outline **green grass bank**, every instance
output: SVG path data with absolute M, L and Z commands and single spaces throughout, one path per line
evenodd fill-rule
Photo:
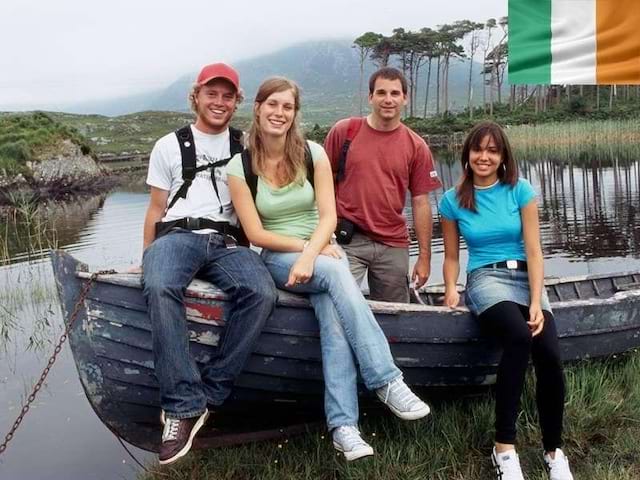
M 141 480 L 186 479 L 229 480 L 370 480 L 374 479 L 397 480 L 481 480 L 493 478 L 488 457 L 493 444 L 493 400 L 491 392 L 479 396 L 435 403 L 432 416 L 425 421 L 403 422 L 388 414 L 370 412 L 362 418 L 362 430 L 376 451 L 375 457 L 348 464 L 334 451 L 327 432 L 312 432 L 292 439 L 194 453 L 173 466 L 152 468 L 151 473 L 140 476 Z M 640 351 L 603 360 L 583 362 L 566 367 L 567 391 L 565 421 L 565 451 L 569 457 L 575 477 L 582 480 L 637 480 L 640 476 L 640 385 L 637 378 L 640 367 Z M 548 479 L 543 462 L 534 396 L 535 386 L 533 378 L 529 375 L 523 399 L 523 411 L 519 418 L 519 452 L 525 474 L 529 480 Z
M 20 114 L 0 114 L 0 174 L 7 176 L 27 173 L 27 162 L 37 161 L 41 158 L 55 152 L 62 141 L 69 140 L 79 145 L 83 154 L 92 154 L 91 147 L 84 137 L 71 126 L 60 123 L 46 113 L 40 112 Z

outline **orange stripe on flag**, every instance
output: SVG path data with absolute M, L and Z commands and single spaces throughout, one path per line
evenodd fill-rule
M 597 84 L 635 84 L 640 83 L 640 0 L 596 0 L 597 64 L 596 68 Z

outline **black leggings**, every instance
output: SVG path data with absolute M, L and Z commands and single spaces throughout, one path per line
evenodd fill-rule
M 528 326 L 529 312 L 527 307 L 506 300 L 488 308 L 479 317 L 481 324 L 498 340 L 504 351 L 497 371 L 495 416 L 496 442 L 515 445 L 516 435 L 516 423 L 528 362 L 531 355 L 536 375 L 536 400 L 545 451 L 553 451 L 561 446 L 565 388 L 556 327 L 553 316 L 549 311 L 543 311 L 545 319 L 543 330 L 536 337 L 532 337 Z

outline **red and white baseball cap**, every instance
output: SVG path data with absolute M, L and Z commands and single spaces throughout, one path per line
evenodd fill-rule
M 239 76 L 236 70 L 224 63 L 214 63 L 203 67 L 196 80 L 196 83 L 200 86 L 204 85 L 210 81 L 217 78 L 222 78 L 230 82 L 235 88 L 237 92 L 239 89 Z

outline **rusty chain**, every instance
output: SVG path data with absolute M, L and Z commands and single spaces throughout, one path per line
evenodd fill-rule
M 24 417 L 27 413 L 37 394 L 41 388 L 58 356 L 62 349 L 62 347 L 66 340 L 73 324 L 88 293 L 96 278 L 100 275 L 118 273 L 114 270 L 104 270 L 92 273 L 89 279 L 82 289 L 64 330 L 55 347 L 53 353 L 50 357 L 37 383 L 35 384 L 31 393 L 28 397 L 26 404 L 22 407 L 21 411 L 10 430 L 5 437 L 4 441 L 0 446 L 0 455 L 2 455 L 6 449 L 8 444 L 12 439 L 16 431 L 19 427 Z

